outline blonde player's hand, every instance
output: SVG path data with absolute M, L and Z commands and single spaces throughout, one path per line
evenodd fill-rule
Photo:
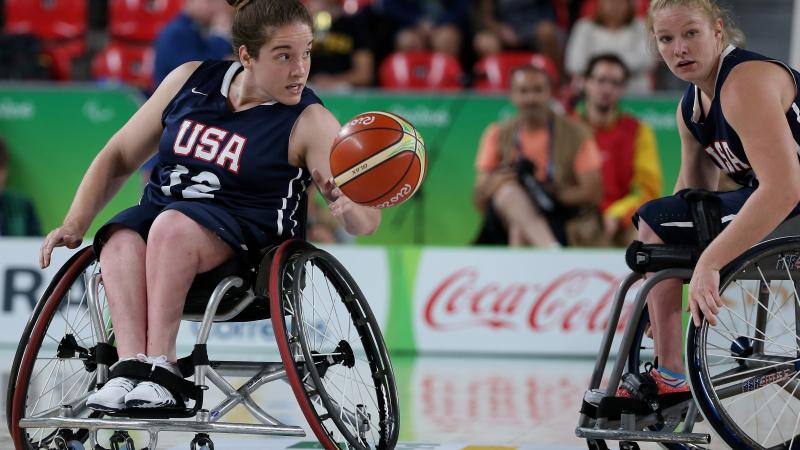
M 719 271 L 702 265 L 698 264 L 693 273 L 689 286 L 688 297 L 688 309 L 691 314 L 695 326 L 700 327 L 703 318 L 708 321 L 710 325 L 716 326 L 716 316 L 719 312 L 723 304 L 719 296 Z
M 82 243 L 83 237 L 83 233 L 79 232 L 75 227 L 67 225 L 62 225 L 49 233 L 42 244 L 40 251 L 40 267 L 45 268 L 49 266 L 52 252 L 55 247 L 64 246 L 71 249 L 77 248 Z
M 323 176 L 317 169 L 312 169 L 312 177 L 319 189 L 321 194 L 328 204 L 331 214 L 335 217 L 341 216 L 356 205 L 347 197 L 335 183 L 333 177 L 326 179 Z

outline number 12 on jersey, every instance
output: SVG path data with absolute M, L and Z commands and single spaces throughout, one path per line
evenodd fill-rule
M 172 196 L 172 187 L 184 184 L 187 185 L 180 192 L 182 197 L 186 199 L 209 198 L 214 198 L 213 191 L 218 191 L 221 187 L 219 179 L 214 173 L 206 171 L 201 172 L 188 180 L 195 183 L 193 184 L 184 181 L 184 175 L 190 175 L 189 169 L 181 165 L 177 165 L 170 175 L 170 185 L 161 187 L 163 193 L 167 196 Z

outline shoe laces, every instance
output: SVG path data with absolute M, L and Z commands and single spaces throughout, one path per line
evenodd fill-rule
M 155 357 L 145 355 L 140 353 L 141 354 L 137 354 L 137 359 L 141 362 L 151 365 L 151 374 L 155 369 L 156 367 L 160 367 L 170 371 L 174 372 L 170 366 L 169 362 L 166 355 L 162 355 Z

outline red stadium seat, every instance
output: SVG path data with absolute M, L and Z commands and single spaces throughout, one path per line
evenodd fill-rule
M 503 52 L 487 56 L 478 61 L 474 67 L 475 82 L 473 87 L 479 91 L 489 91 L 496 92 L 508 90 L 510 74 L 515 68 L 526 65 L 533 65 L 542 69 L 548 73 L 554 86 L 558 86 L 560 80 L 556 66 L 548 57 L 539 54 L 528 52 Z
M 388 55 L 381 64 L 379 74 L 381 86 L 387 89 L 400 90 L 458 90 L 462 89 L 463 70 L 458 60 L 448 54 L 428 52 L 398 52 Z
M 5 0 L 5 32 L 11 34 L 33 34 L 44 40 L 62 40 L 79 38 L 85 35 L 87 27 L 87 11 L 86 6 L 87 0 Z
M 86 50 L 86 45 L 84 39 L 76 39 L 67 41 L 56 41 L 48 43 L 44 46 L 43 53 L 50 61 L 50 72 L 51 78 L 63 81 L 72 79 L 72 63 L 74 59 L 85 54 Z
M 119 81 L 131 84 L 143 90 L 148 90 L 153 86 L 152 78 L 154 55 L 150 46 L 112 42 L 94 57 L 92 64 L 92 76 L 97 80 Z
M 182 0 L 109 0 L 109 31 L 113 39 L 120 40 L 127 40 L 148 43 L 155 39 L 162 27 L 181 11 Z

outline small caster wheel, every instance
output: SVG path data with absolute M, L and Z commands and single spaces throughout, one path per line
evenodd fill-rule
M 61 432 L 53 438 L 53 445 L 56 450 L 86 450 L 82 442 L 74 439 L 71 432 Z
M 67 442 L 67 449 L 70 450 L 85 450 L 85 448 L 82 442 L 76 440 L 72 440 Z
M 619 445 L 620 450 L 641 450 L 636 442 L 628 441 L 621 441 Z
M 134 442 L 132 438 L 127 431 L 115 431 L 113 435 L 111 436 L 110 441 L 111 450 L 135 450 Z
M 214 445 L 208 434 L 202 433 L 198 433 L 195 437 L 190 444 L 190 450 L 214 450 Z
M 604 440 L 598 440 L 591 439 L 587 440 L 587 445 L 589 449 L 590 450 L 609 450 L 608 446 L 607 445 Z

